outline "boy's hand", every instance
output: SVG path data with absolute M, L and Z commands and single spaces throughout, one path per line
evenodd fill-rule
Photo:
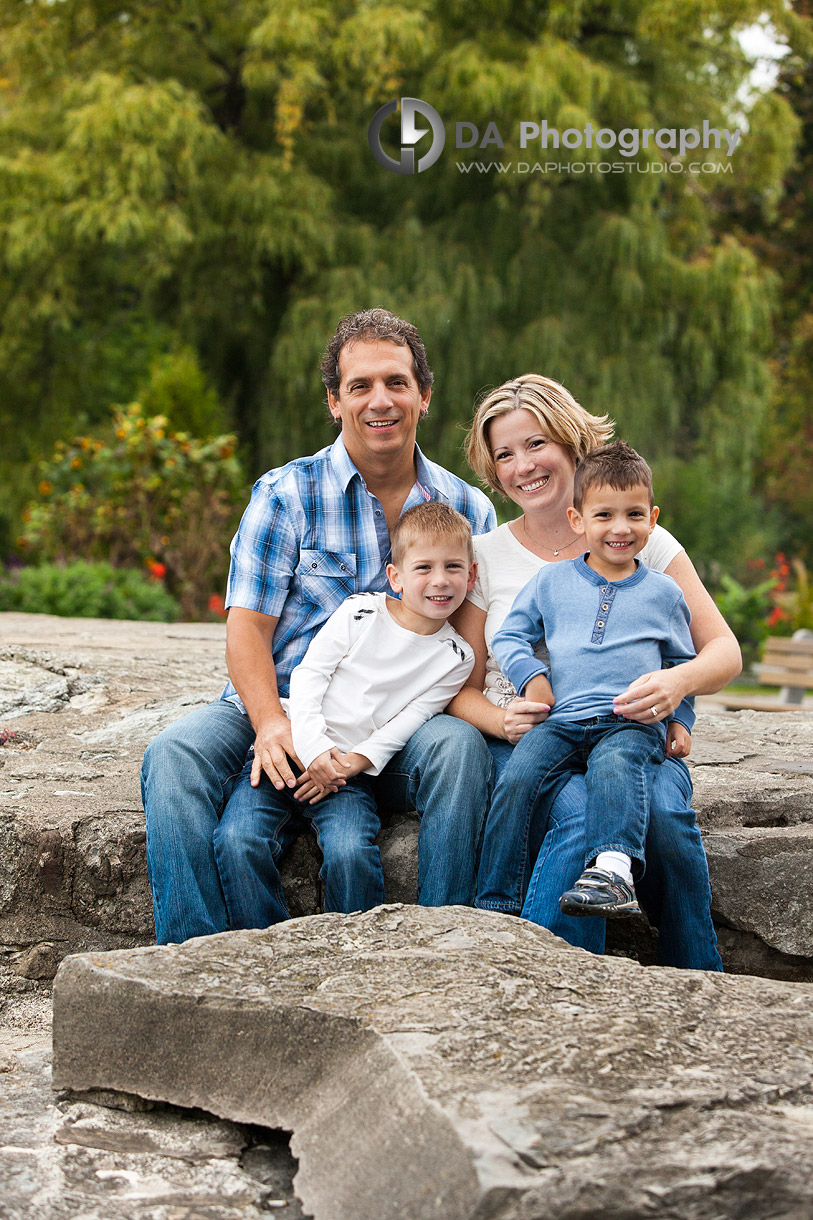
M 372 765 L 370 759 L 356 752 L 352 752 L 341 756 L 343 764 L 347 767 L 346 776 L 349 778 L 360 774 Z
M 347 779 L 353 777 L 372 765 L 369 759 L 362 755 L 354 752 L 343 754 L 335 747 L 320 755 L 309 765 L 308 772 L 313 780 L 325 787 L 335 791 L 337 786 L 345 785 Z
M 314 781 L 326 788 L 331 788 L 335 791 L 336 786 L 344 785 L 349 775 L 349 769 L 344 761 L 345 757 L 336 746 L 329 750 L 324 752 L 311 762 L 308 768 L 309 774 Z
M 310 805 L 315 805 L 333 792 L 338 791 L 338 786 L 334 785 L 329 788 L 324 787 L 311 778 L 307 770 L 299 778 L 299 785 L 293 795 L 298 802 Z
M 682 723 L 671 721 L 667 724 L 666 757 L 684 758 L 689 756 L 691 748 L 691 735 Z
M 524 692 L 525 699 L 541 704 L 550 711 L 555 701 L 552 689 L 547 677 L 543 674 L 538 674 L 527 683 Z

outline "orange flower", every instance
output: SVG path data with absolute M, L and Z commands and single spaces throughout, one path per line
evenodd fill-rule
M 167 570 L 166 565 L 153 559 L 146 560 L 146 565 L 153 579 L 158 580 L 163 580 Z
M 38 490 L 42 496 L 49 496 L 53 490 L 53 486 L 48 480 L 41 480 L 38 486 Z

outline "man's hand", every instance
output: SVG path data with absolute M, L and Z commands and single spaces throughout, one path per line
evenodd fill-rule
M 691 748 L 691 736 L 685 726 L 676 721 L 671 721 L 667 724 L 666 757 L 684 758 L 689 756 Z
M 251 784 L 255 787 L 259 784 L 262 773 L 266 773 L 269 779 L 278 790 L 295 786 L 297 782 L 289 763 L 290 758 L 301 766 L 293 746 L 290 722 L 283 713 L 265 721 L 257 730 L 254 746 L 254 758 L 251 774 Z

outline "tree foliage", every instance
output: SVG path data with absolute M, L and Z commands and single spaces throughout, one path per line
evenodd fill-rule
M 566 167 L 544 175 L 458 170 L 456 162 L 517 162 L 519 121 L 546 119 L 551 127 L 667 128 L 743 126 L 737 94 L 750 69 L 736 33 L 765 12 L 793 46 L 806 47 L 805 24 L 779 0 L 549 0 L 424 0 L 405 9 L 380 0 L 239 0 L 165 0 L 160 5 L 102 0 L 0 0 L 0 131 L 0 408 L 2 425 L 27 420 L 6 467 L 35 457 L 76 418 L 103 420 L 111 401 L 128 401 L 165 353 L 192 349 L 242 438 L 253 474 L 327 442 L 318 357 L 340 313 L 380 303 L 415 320 L 427 340 L 438 388 L 422 442 L 433 456 L 462 472 L 461 435 L 478 391 L 531 368 L 564 381 L 590 409 L 612 414 L 621 432 L 663 468 L 678 504 L 702 483 L 708 513 L 733 503 L 743 508 L 728 556 L 753 524 L 751 476 L 770 387 L 767 358 L 777 282 L 753 248 L 730 233 L 732 214 L 746 205 L 775 210 L 799 124 L 784 95 L 773 95 L 753 108 L 730 174 L 676 172 L 675 152 L 649 148 L 628 159 L 635 172 L 598 174 L 599 149 L 521 155 Z M 436 167 L 415 177 L 388 173 L 373 161 L 367 145 L 367 126 L 378 107 L 402 95 L 423 98 L 446 121 L 447 147 Z M 507 147 L 454 152 L 454 122 L 497 123 Z M 726 560 L 724 539 L 704 540 L 700 558 Z M 578 161 L 593 167 L 579 175 L 567 167 Z

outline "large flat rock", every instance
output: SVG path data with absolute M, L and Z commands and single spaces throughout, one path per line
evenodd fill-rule
M 150 943 L 154 936 L 145 861 L 145 838 L 138 779 L 143 748 L 164 725 L 215 697 L 225 681 L 224 628 L 221 624 L 154 624 L 0 613 L 0 947 L 15 971 L 28 978 L 50 978 L 64 954 L 87 949 L 115 949 Z M 797 980 L 813 980 L 813 933 L 807 879 L 813 869 L 813 713 L 727 712 L 701 702 L 692 759 L 698 816 L 709 857 L 716 920 L 726 968 Z M 381 839 L 388 900 L 409 902 L 415 899 L 417 822 L 407 816 L 386 820 Z M 319 910 L 318 854 L 311 840 L 302 840 L 286 867 L 284 879 L 293 915 Z
M 810 1164 L 813 1159 L 813 1022 L 809 987 L 759 979 L 648 969 L 628 960 L 591 957 L 522 920 L 468 909 L 388 906 L 357 916 L 323 915 L 256 932 L 228 933 L 175 946 L 69 957 L 61 966 L 54 989 L 54 1085 L 73 1090 L 110 1089 L 205 1110 L 223 1119 L 290 1129 L 300 1168 L 294 1184 L 305 1209 L 321 1220 L 643 1220 L 722 1220 L 753 1216 L 801 1220 L 811 1214 Z

